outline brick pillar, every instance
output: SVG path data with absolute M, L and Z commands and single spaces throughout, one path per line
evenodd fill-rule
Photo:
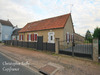
M 59 38 L 56 38 L 55 41 L 55 54 L 59 54 Z
M 98 58 L 99 56 L 98 51 L 99 53 L 98 49 L 99 51 L 98 39 L 93 39 L 93 61 L 98 62 Z

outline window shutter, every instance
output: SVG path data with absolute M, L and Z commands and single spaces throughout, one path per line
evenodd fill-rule
M 21 35 L 19 35 L 19 40 L 21 40 Z
M 35 41 L 37 41 L 37 34 L 35 34 Z
M 22 41 L 23 39 L 23 34 L 22 36 Z
M 34 42 L 34 34 L 32 34 L 33 39 L 32 39 Z
M 27 34 L 27 42 L 29 39 L 29 34 Z
M 32 40 L 32 33 L 31 35 L 31 42 Z

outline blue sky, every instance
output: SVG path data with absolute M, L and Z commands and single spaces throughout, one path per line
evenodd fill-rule
M 18 25 L 19 28 L 20 26 L 20 28 L 25 26 L 28 22 L 30 22 L 43 19 L 52 17 L 65 14 L 69 13 L 71 8 L 70 8 L 72 3 L 73 5 L 72 10 L 71 14 L 72 14 L 73 23 L 75 30 L 75 32 L 81 34 L 81 35 L 85 35 L 85 34 L 88 29 L 93 33 L 94 28 L 99 27 L 100 27 L 100 0 L 0 0 L 0 19 L 8 20 L 8 19 L 13 23 L 11 24 Z

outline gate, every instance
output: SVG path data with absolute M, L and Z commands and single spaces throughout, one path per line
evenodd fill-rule
M 87 57 L 86 56 L 92 57 L 93 49 L 93 44 L 88 41 L 83 40 L 85 41 L 81 40 L 76 39 L 76 41 L 75 39 L 73 43 L 72 41 L 67 42 L 66 40 L 64 41 L 59 41 L 59 46 L 60 44 L 59 49 L 60 53 L 67 54 L 69 54 L 73 56 L 75 55 L 78 56 L 76 55 L 81 56 Z
M 37 49 L 39 50 L 43 50 L 43 36 L 38 36 L 37 43 Z

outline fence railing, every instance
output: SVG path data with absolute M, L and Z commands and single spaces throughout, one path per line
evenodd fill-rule
M 16 46 L 28 48 L 33 48 L 39 50 L 37 49 L 48 51 L 55 52 L 55 43 L 47 43 L 47 42 L 40 44 L 36 42 L 32 42 L 20 41 L 11 40 L 7 40 L 3 42 L 5 43 L 3 44 L 8 45 Z M 40 45 L 43 47 L 41 49 L 37 47 Z

